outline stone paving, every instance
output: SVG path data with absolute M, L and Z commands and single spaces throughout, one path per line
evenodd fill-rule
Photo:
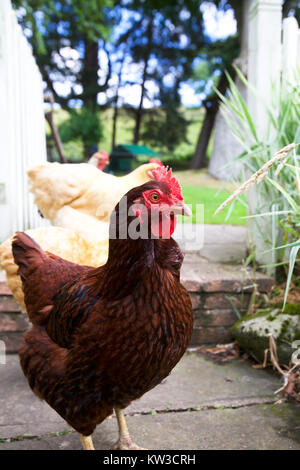
M 242 263 L 242 260 L 246 258 L 247 254 L 247 230 L 245 226 L 221 225 L 216 224 L 212 225 L 207 224 L 203 225 L 198 225 L 187 223 L 182 224 L 178 224 L 174 233 L 174 237 L 182 249 L 186 253 L 197 253 L 202 257 L 210 261 L 218 263 Z
M 300 406 L 286 403 L 275 404 L 279 397 L 273 394 L 280 386 L 279 377 L 269 369 L 265 370 L 254 369 L 249 359 L 239 358 L 220 366 L 198 353 L 187 353 L 171 374 L 164 382 L 135 402 L 126 410 L 128 425 L 134 440 L 140 445 L 149 449 L 300 449 Z M 21 372 L 17 355 L 7 356 L 7 365 L 0 365 L 0 410 L 0 450 L 19 449 L 81 449 L 77 434 L 46 404 L 34 396 Z M 117 437 L 117 425 L 115 417 L 111 417 L 98 426 L 94 434 L 94 442 L 96 449 L 111 449 Z

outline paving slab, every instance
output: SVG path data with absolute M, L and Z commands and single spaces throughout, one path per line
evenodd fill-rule
M 300 406 L 289 404 L 282 404 L 278 405 L 259 405 L 234 409 L 226 409 L 186 412 L 170 412 L 165 414 L 129 416 L 127 420 L 131 434 L 137 444 L 153 450 L 186 450 L 190 449 L 209 450 L 300 450 Z M 47 436 L 39 440 L 33 439 L 0 444 L 0 450 L 50 450 L 81 450 L 81 445 L 77 433 L 72 433 L 54 437 Z M 94 445 L 97 450 L 110 450 L 117 439 L 117 425 L 115 417 L 107 420 L 98 427 L 93 436 Z
M 174 233 L 174 237 L 184 252 L 189 253 L 196 253 L 213 262 L 224 263 L 240 263 L 247 257 L 247 228 L 244 226 L 222 225 L 214 224 L 197 224 L 186 223 L 182 224 L 178 224 Z
M 186 253 L 181 270 L 181 280 L 189 291 L 200 292 L 200 291 L 213 292 L 230 292 L 231 294 L 235 292 L 241 292 L 243 286 L 249 286 L 245 293 L 251 292 L 252 288 L 249 287 L 253 285 L 254 279 L 257 284 L 260 292 L 269 292 L 274 282 L 274 280 L 268 276 L 257 271 L 255 273 L 252 268 L 239 265 L 218 263 L 210 261 L 195 253 Z
M 198 354 L 185 355 L 166 380 L 127 408 L 126 414 L 147 413 L 172 410 L 176 411 L 202 408 L 235 407 L 275 401 L 274 392 L 280 386 L 278 377 L 270 371 L 253 369 L 250 362 L 241 358 L 223 365 L 218 365 Z M 0 438 L 7 438 L 28 433 L 32 435 L 43 435 L 49 432 L 58 432 L 66 430 L 70 427 L 44 402 L 40 400 L 32 393 L 20 368 L 18 357 L 14 355 L 8 356 L 6 365 L 0 365 L 0 381 L 1 385 L 0 394 Z
M 199 407 L 240 406 L 240 404 L 260 402 L 274 399 L 274 392 L 279 386 L 278 376 L 269 371 L 253 369 L 247 360 L 239 359 L 223 365 L 219 365 L 197 354 L 186 354 L 166 380 L 139 400 L 132 403 L 127 409 L 127 413 L 169 410 L 182 410 Z

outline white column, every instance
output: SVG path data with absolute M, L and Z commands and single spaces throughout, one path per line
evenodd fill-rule
M 241 175 L 242 165 L 236 162 L 236 158 L 245 150 L 238 141 L 230 129 L 220 109 L 216 117 L 216 118 L 214 129 L 214 136 L 213 147 L 208 170 L 211 175 L 218 179 L 227 180 L 235 179 L 239 180 Z M 236 66 L 241 70 L 243 74 L 247 77 L 248 56 L 248 13 L 250 0 L 241 0 L 243 5 L 243 14 L 241 32 L 241 48 L 240 55 L 235 61 Z M 247 102 L 247 91 L 245 86 L 237 76 L 235 79 L 235 83 L 244 100 Z M 228 166 L 231 161 L 232 164 Z
M 282 71 L 283 87 L 289 82 L 294 81 L 296 69 L 299 64 L 299 43 L 298 45 L 299 37 L 299 32 L 298 23 L 295 17 L 289 17 L 283 20 L 283 31 L 282 54 Z
M 269 120 L 266 107 L 272 108 L 273 112 L 279 112 L 279 96 L 281 80 L 281 53 L 282 11 L 281 0 L 250 0 L 249 19 L 248 58 L 248 80 L 258 93 L 248 92 L 248 107 L 256 127 L 259 139 L 267 141 L 274 131 L 269 126 Z M 272 241 L 272 222 L 270 218 L 248 219 L 248 230 L 249 242 L 255 246 L 256 259 L 259 263 L 269 265 L 274 263 L 274 252 L 270 252 L 271 245 L 265 241 Z M 248 202 L 248 214 L 254 214 L 269 210 L 269 203 L 264 198 L 259 185 L 248 192 L 247 198 Z M 268 268 L 268 272 L 272 274 L 273 270 Z
M 251 0 L 249 15 L 249 33 L 248 78 L 249 82 L 255 87 L 258 92 L 259 97 L 255 97 L 252 93 L 249 93 L 248 100 L 248 104 L 250 112 L 258 130 L 260 139 L 264 139 L 267 135 L 268 121 L 265 105 L 273 106 L 272 83 L 279 92 L 280 83 L 281 61 L 281 45 L 282 11 L 281 0 Z

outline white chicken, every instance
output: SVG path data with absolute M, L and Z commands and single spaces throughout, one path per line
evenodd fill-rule
M 75 263 L 92 266 L 99 266 L 105 263 L 108 255 L 108 239 L 109 219 L 112 211 L 121 198 L 129 189 L 147 182 L 151 177 L 151 171 L 159 166 L 156 162 L 143 165 L 124 177 L 117 177 L 104 173 L 97 168 L 89 164 L 70 164 L 46 163 L 28 170 L 29 181 L 31 185 L 31 190 L 34 194 L 36 203 L 45 218 L 49 219 L 53 226 L 34 229 L 26 231 L 42 248 Z M 5 270 L 7 283 L 13 294 L 15 301 L 25 310 L 24 298 L 20 278 L 17 273 L 17 267 L 14 262 L 11 247 L 11 238 L 0 245 L 0 268 Z
M 38 243 L 43 249 L 72 262 L 83 265 L 87 265 L 96 267 L 105 263 L 108 255 L 108 237 L 104 240 L 90 242 L 74 231 L 66 228 L 56 227 L 43 227 L 29 230 L 25 232 Z M 0 268 L 6 271 L 6 282 L 12 293 L 15 300 L 24 312 L 25 310 L 24 297 L 21 280 L 17 272 L 18 268 L 14 261 L 11 244 L 13 236 L 0 245 Z
M 53 225 L 59 225 L 65 217 L 69 218 L 75 216 L 75 212 L 64 212 L 64 217 L 57 212 L 63 207 L 67 206 L 81 213 L 94 217 L 103 222 L 109 222 L 110 214 L 123 195 L 127 193 L 129 190 L 146 182 L 151 178 L 151 171 L 160 165 L 157 163 L 150 163 L 142 165 L 127 175 L 120 177 L 105 173 L 93 166 L 85 163 L 75 164 L 46 163 L 35 167 L 28 171 L 28 177 L 31 191 L 34 195 L 36 204 L 45 218 L 50 220 Z M 68 226 L 69 221 L 64 220 L 64 226 Z

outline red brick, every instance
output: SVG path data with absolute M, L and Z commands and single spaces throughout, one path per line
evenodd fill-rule
M 0 282 L 0 296 L 4 295 L 9 296 L 13 295 L 12 294 L 10 290 L 4 282 Z
M 230 295 L 230 293 L 218 293 L 214 294 L 206 294 L 203 299 L 202 308 L 207 309 L 232 309 L 232 302 L 238 310 L 242 309 L 246 309 L 249 303 L 250 299 L 250 294 L 238 295 Z
M 5 342 L 6 353 L 10 354 L 14 353 L 14 354 L 18 352 L 23 341 L 24 333 L 19 332 L 13 333 L 15 332 L 1 333 L 0 331 L 0 340 Z
M 217 279 L 219 280 L 213 280 L 206 282 L 204 282 L 202 287 L 204 292 L 223 292 L 240 293 L 242 290 L 242 286 L 241 282 L 234 280 L 221 280 Z
M 203 344 L 223 344 L 231 342 L 233 339 L 233 337 L 230 329 L 222 327 L 214 327 L 210 328 L 197 328 L 193 330 L 193 332 L 190 344 L 192 346 L 197 346 Z
M 3 312 L 19 312 L 21 311 L 20 307 L 16 304 L 11 296 L 1 296 L 0 299 L 0 313 Z
M 201 301 L 201 296 L 199 294 L 193 293 L 190 292 L 189 294 L 191 299 L 192 305 L 193 310 L 199 309 L 201 307 L 202 299 Z
M 202 283 L 198 281 L 192 280 L 183 280 L 181 281 L 183 285 L 187 290 L 189 292 L 201 292 L 202 290 Z
M 274 279 L 269 277 L 264 277 L 262 278 L 258 278 L 256 282 L 258 287 L 258 291 L 261 293 L 270 293 L 272 288 L 274 284 Z
M 0 314 L 0 332 L 4 332 L 13 331 L 11 332 L 22 331 L 20 332 L 26 331 L 29 326 L 29 323 L 26 315 L 22 314 Z
M 224 310 L 218 310 L 220 309 L 212 310 L 206 310 L 202 309 L 194 312 L 194 328 L 201 327 L 212 327 L 221 326 L 229 328 L 235 324 L 238 319 L 236 315 L 233 311 L 228 309 Z

